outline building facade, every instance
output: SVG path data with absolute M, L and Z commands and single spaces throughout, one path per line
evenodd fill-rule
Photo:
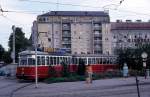
M 133 22 L 130 20 L 126 20 L 126 22 L 121 22 L 123 21 L 119 20 L 115 22 L 112 22 L 111 25 L 110 29 L 111 34 L 111 38 L 112 42 L 111 45 L 113 53 L 115 54 L 115 50 L 118 49 L 135 48 L 136 48 L 145 44 L 150 44 L 150 22 L 143 22 L 140 20 L 136 20 L 138 21 Z
M 107 28 L 110 27 L 110 21 L 108 13 L 107 13 L 100 11 L 52 11 L 38 16 L 37 19 L 37 21 L 33 23 L 33 29 L 37 29 L 32 31 L 34 32 L 33 33 L 37 32 L 37 36 L 38 46 L 41 48 L 48 48 L 61 49 L 65 49 L 67 53 L 76 54 L 111 54 L 111 42 L 110 38 L 111 36 L 110 29 Z

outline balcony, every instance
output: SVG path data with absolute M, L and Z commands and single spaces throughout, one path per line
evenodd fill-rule
M 71 41 L 62 41 L 63 46 L 64 45 L 67 44 L 71 44 Z
M 67 34 L 62 34 L 62 37 L 65 38 L 66 37 L 67 38 L 71 38 L 71 33 Z
M 94 34 L 94 38 L 98 38 L 102 39 L 102 34 Z
M 95 37 L 94 35 L 94 41 L 102 41 L 102 37 Z
M 70 24 L 63 24 L 62 26 L 62 30 L 70 30 Z

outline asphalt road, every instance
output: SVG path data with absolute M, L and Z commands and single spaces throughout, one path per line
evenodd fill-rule
M 136 78 L 118 78 L 114 79 L 108 79 L 92 81 L 94 82 L 91 84 L 87 84 L 83 81 L 79 82 L 72 82 L 56 83 L 50 84 L 40 83 L 38 84 L 38 88 L 35 88 L 35 84 L 33 83 L 29 83 L 25 82 L 21 83 L 16 80 L 4 79 L 0 79 L 0 97 L 138 97 L 136 88 L 135 79 Z M 140 84 L 140 93 L 141 97 L 150 97 L 150 78 L 146 79 L 142 78 L 139 78 Z

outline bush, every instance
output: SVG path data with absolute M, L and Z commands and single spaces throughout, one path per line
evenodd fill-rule
M 45 82 L 48 83 L 65 82 L 69 82 L 80 81 L 85 81 L 85 78 L 87 77 L 79 75 L 75 73 L 69 73 L 71 74 L 67 77 L 62 77 L 54 78 L 56 77 L 46 79 Z M 121 71 L 108 71 L 106 72 L 93 74 L 93 78 L 92 79 L 94 80 L 106 78 L 123 77 L 122 76 L 122 75 Z
M 63 82 L 69 82 L 80 81 L 84 81 L 85 79 L 85 77 L 83 76 L 76 75 L 76 76 L 62 77 L 54 78 L 56 77 L 46 79 L 44 82 L 49 83 Z
M 132 76 L 137 76 L 135 75 L 140 76 L 144 76 L 145 74 L 145 70 L 138 70 L 140 71 L 136 70 L 129 70 L 129 75 Z
M 53 66 L 49 66 L 49 70 L 48 73 L 50 77 L 56 77 L 57 76 L 57 72 Z
M 119 71 L 108 71 L 106 72 L 105 72 L 93 74 L 93 78 L 94 80 L 99 79 L 108 78 L 121 77 L 122 77 L 122 73 Z

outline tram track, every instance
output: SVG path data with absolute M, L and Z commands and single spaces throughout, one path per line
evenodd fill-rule
M 19 90 L 29 86 L 33 84 L 34 83 L 30 83 L 23 85 L 15 89 L 11 92 L 9 97 L 13 97 L 15 92 L 17 92 Z

